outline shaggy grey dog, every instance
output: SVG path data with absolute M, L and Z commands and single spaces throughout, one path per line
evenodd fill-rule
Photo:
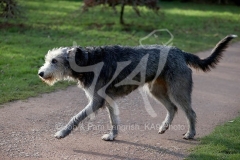
M 235 35 L 229 35 L 220 41 L 213 50 L 210 56 L 205 59 L 201 59 L 197 56 L 183 51 L 175 47 L 157 45 L 130 47 L 114 45 L 116 46 L 88 47 L 72 47 L 58 48 L 48 51 L 45 59 L 45 63 L 39 70 L 38 74 L 41 79 L 48 84 L 53 85 L 56 81 L 72 79 L 78 81 L 79 86 L 84 90 L 89 100 L 89 104 L 80 112 L 71 119 L 68 124 L 55 134 L 55 138 L 64 138 L 84 119 L 92 113 L 105 106 L 108 110 L 112 127 L 110 133 L 103 135 L 102 140 L 114 140 L 118 133 L 118 108 L 114 101 L 117 97 L 121 97 L 128 94 L 140 86 L 144 86 L 148 93 L 165 106 L 168 112 L 164 121 L 159 129 L 159 133 L 164 133 L 168 128 L 171 123 L 178 108 L 181 108 L 185 112 L 189 126 L 188 130 L 183 138 L 186 139 L 193 139 L 196 133 L 195 129 L 196 115 L 191 106 L 192 80 L 192 72 L 189 66 L 206 72 L 215 67 L 221 58 L 224 50 L 232 39 L 236 37 Z

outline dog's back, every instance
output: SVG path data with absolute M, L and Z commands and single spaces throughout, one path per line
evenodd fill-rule
M 103 67 L 100 72 L 98 80 L 101 82 L 99 86 L 100 88 L 107 84 L 111 81 L 108 88 L 110 92 L 114 92 L 118 95 L 123 95 L 122 90 L 126 95 L 138 87 L 143 85 L 148 82 L 155 80 L 158 76 L 165 77 L 170 77 L 174 74 L 179 74 L 179 76 L 182 76 L 188 72 L 192 72 L 188 65 L 193 67 L 204 71 L 208 71 L 212 68 L 214 68 L 217 63 L 222 56 L 222 53 L 227 46 L 227 44 L 236 36 L 230 35 L 225 38 L 217 44 L 211 55 L 207 58 L 202 60 L 197 56 L 192 54 L 187 53 L 175 47 L 156 45 L 136 46 L 138 47 L 120 46 L 116 45 L 114 46 L 88 47 L 80 52 L 82 55 L 84 51 L 88 56 L 88 63 L 84 65 L 90 66 L 98 63 L 103 62 Z M 82 64 L 84 59 L 80 58 L 75 60 Z M 76 52 L 76 57 L 80 53 Z M 88 77 L 89 77 L 89 73 L 86 73 Z M 94 76 L 92 73 L 92 79 Z M 111 91 L 112 88 L 115 91 Z

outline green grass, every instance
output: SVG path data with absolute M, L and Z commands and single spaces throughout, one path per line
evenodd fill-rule
M 240 158 L 240 117 L 237 117 L 232 123 L 228 122 L 224 125 L 216 127 L 213 133 L 201 139 L 201 143 L 195 148 L 187 159 L 192 160 L 239 160 Z
M 240 11 L 239 7 L 232 6 L 208 5 L 188 3 L 167 2 L 161 3 L 161 9 L 158 16 L 151 11 L 141 6 L 141 17 L 137 16 L 131 7 L 126 7 L 124 18 L 127 25 L 123 26 L 119 24 L 119 15 L 116 15 L 111 8 L 101 6 L 89 9 L 89 12 L 83 13 L 80 11 L 81 2 L 75 1 L 54 1 L 20 0 L 19 2 L 25 11 L 25 19 L 15 20 L 6 23 L 4 20 L 0 20 L 0 104 L 19 99 L 24 99 L 31 96 L 35 96 L 41 93 L 48 92 L 61 88 L 65 88 L 70 83 L 59 83 L 54 87 L 50 87 L 42 83 L 39 79 L 37 75 L 38 68 L 44 63 L 44 56 L 50 48 L 64 46 L 72 46 L 74 42 L 82 46 L 107 45 L 115 44 L 128 45 L 139 45 L 139 39 L 146 36 L 152 31 L 156 29 L 168 29 L 174 36 L 173 45 L 177 46 L 182 49 L 189 52 L 195 52 L 211 48 L 222 38 L 227 35 L 232 33 L 240 35 L 239 20 L 240 22 Z M 145 44 L 162 44 L 168 41 L 170 37 L 167 33 L 160 32 L 157 37 L 153 36 L 143 43 Z

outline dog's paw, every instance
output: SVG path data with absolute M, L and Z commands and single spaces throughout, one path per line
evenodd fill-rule
M 169 127 L 169 125 L 165 124 L 161 126 L 158 133 L 161 134 L 165 133 L 165 132 Z
M 65 137 L 70 134 L 71 130 L 61 130 L 57 132 L 56 132 L 54 136 L 55 138 L 60 139 Z
M 193 132 L 186 132 L 188 133 L 184 134 L 183 139 L 190 140 L 188 139 L 193 139 L 195 135 L 195 133 Z
M 102 136 L 102 140 L 108 141 L 112 141 L 117 137 L 115 136 L 111 133 L 107 134 L 105 134 Z

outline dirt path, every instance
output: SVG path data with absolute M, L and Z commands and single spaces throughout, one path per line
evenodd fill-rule
M 209 73 L 195 72 L 193 76 L 194 80 L 193 101 L 192 105 L 198 116 L 197 130 L 196 140 L 187 141 L 182 139 L 182 134 L 187 130 L 186 121 L 182 112 L 183 111 L 179 111 L 174 120 L 173 124 L 165 134 L 161 135 L 158 134 L 158 127 L 164 118 L 166 113 L 165 109 L 161 105 L 151 101 L 153 107 L 157 114 L 157 118 L 153 118 L 146 112 L 142 98 L 137 91 L 124 98 L 119 100 L 121 123 L 120 133 L 116 141 L 110 142 L 102 141 L 100 137 L 109 129 L 109 122 L 106 110 L 100 110 L 98 114 L 94 120 L 86 121 L 77 128 L 71 135 L 64 139 L 58 140 L 53 137 L 53 135 L 61 125 L 67 123 L 70 118 L 84 107 L 87 103 L 86 98 L 83 91 L 75 87 L 70 87 L 65 90 L 43 95 L 35 98 L 30 98 L 24 101 L 18 101 L 6 104 L 0 110 L 0 160 L 15 159 L 66 159 L 97 160 L 119 159 L 123 160 L 132 159 L 140 160 L 175 159 L 183 159 L 188 153 L 189 148 L 193 147 L 198 143 L 197 138 L 201 137 L 211 132 L 215 126 L 223 123 L 234 118 L 239 114 L 240 108 L 240 42 L 230 46 L 225 53 L 223 59 L 216 69 Z M 209 55 L 210 51 L 198 53 L 201 57 L 205 57 Z

